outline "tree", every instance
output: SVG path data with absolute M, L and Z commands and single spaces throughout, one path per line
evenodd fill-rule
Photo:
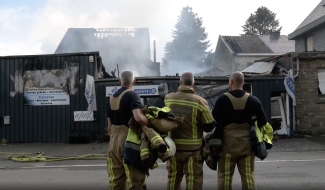
M 175 26 L 175 30 L 172 31 L 172 35 L 173 39 L 171 42 L 167 42 L 165 46 L 165 54 L 164 58 L 168 61 L 168 63 L 172 68 L 178 66 L 185 65 L 189 67 L 194 66 L 200 66 L 205 65 L 205 61 L 210 51 L 207 51 L 210 45 L 210 41 L 207 39 L 208 35 L 205 31 L 205 29 L 202 25 L 203 20 L 197 14 L 192 11 L 192 8 L 187 6 L 183 8 Z
M 242 26 L 243 30 L 246 33 L 243 35 L 265 35 L 269 34 L 274 30 L 280 31 L 282 27 L 278 28 L 279 26 L 279 21 L 276 17 L 276 13 L 273 12 L 266 7 L 262 6 L 256 10 L 254 14 L 252 12 L 251 14 L 247 20 L 246 19 L 245 25 Z

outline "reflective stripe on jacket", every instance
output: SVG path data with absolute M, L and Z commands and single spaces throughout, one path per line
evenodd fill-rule
M 171 108 L 171 112 L 177 117 L 184 117 L 183 124 L 178 127 L 170 132 L 170 136 L 173 140 L 175 142 L 177 151 L 194 151 L 200 149 L 202 146 L 202 139 L 203 133 L 202 124 L 209 124 L 214 122 L 214 120 L 209 107 L 207 101 L 201 97 L 195 94 L 195 91 L 190 87 L 181 85 L 178 89 L 178 93 L 171 93 L 165 96 L 165 103 L 167 107 Z
M 271 149 L 273 145 L 272 141 L 273 137 L 273 130 L 272 126 L 268 123 L 261 128 L 259 128 L 256 121 L 255 123 L 256 135 L 258 139 L 258 142 L 265 142 L 266 148 L 267 149 Z

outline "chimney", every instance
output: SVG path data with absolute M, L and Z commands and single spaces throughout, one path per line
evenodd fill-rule
M 156 63 L 156 42 L 154 39 L 153 44 L 153 51 L 154 63 Z
M 272 30 L 270 34 L 270 39 L 273 40 L 278 40 L 280 37 L 280 31 L 274 30 Z

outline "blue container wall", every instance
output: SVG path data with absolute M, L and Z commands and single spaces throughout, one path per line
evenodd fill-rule
M 265 112 L 268 119 L 268 122 L 271 123 L 271 98 L 271 93 L 274 92 L 285 92 L 284 80 L 282 79 L 278 80 L 256 80 L 251 82 L 252 86 L 252 94 L 258 98 L 263 106 Z
M 73 111 L 83 111 L 87 110 L 87 102 L 84 95 L 85 83 L 87 74 L 94 76 L 96 61 L 100 53 L 61 54 L 32 56 L 4 57 L 0 57 L 0 116 L 1 120 L 0 125 L 0 138 L 4 138 L 10 142 L 69 142 L 69 137 L 70 127 L 73 121 Z M 9 93 L 14 90 L 14 83 L 10 77 L 24 64 L 26 60 L 32 63 L 34 68 L 26 68 L 30 70 L 45 70 L 62 69 L 66 67 L 65 62 L 69 63 L 73 62 L 78 64 L 79 70 L 76 81 L 84 80 L 81 84 L 77 83 L 78 92 L 74 95 L 70 95 L 70 105 L 44 106 L 24 106 L 23 93 L 18 93 L 12 98 Z M 96 135 L 102 135 L 105 133 L 104 129 L 107 125 L 106 108 L 108 100 L 106 96 L 106 86 L 119 86 L 118 80 L 114 79 L 96 80 L 97 117 L 96 122 L 76 123 L 76 129 L 83 131 L 92 131 Z M 250 77 L 245 82 L 252 84 L 253 95 L 259 98 L 264 108 L 269 121 L 271 121 L 271 111 L 270 106 L 271 92 L 284 91 L 283 77 L 256 78 Z M 136 85 L 150 85 L 163 83 L 167 83 L 169 92 L 176 92 L 179 85 L 179 77 L 148 77 L 143 79 Z M 197 85 L 209 85 L 218 83 L 227 84 L 229 78 L 216 78 L 218 77 L 204 78 L 200 77 L 195 79 Z M 11 125 L 3 125 L 3 116 L 11 116 Z M 89 56 L 94 56 L 94 62 L 89 63 Z M 159 103 L 164 102 L 159 99 Z M 148 101 L 148 104 L 152 102 Z
M 284 82 L 284 77 L 266 77 L 265 79 L 261 78 L 255 78 L 251 77 L 246 79 L 246 83 L 251 84 L 252 88 L 253 95 L 260 99 L 262 105 L 265 111 L 269 123 L 271 123 L 271 92 L 285 92 Z M 103 135 L 104 133 L 104 129 L 107 125 L 107 117 L 106 119 L 107 112 L 106 108 L 108 100 L 106 96 L 106 86 L 119 86 L 118 81 L 114 80 L 110 80 L 102 81 L 98 80 L 96 83 L 96 92 L 98 107 L 98 114 L 97 116 L 98 120 L 96 129 L 96 133 Z M 151 83 L 139 83 L 135 85 L 152 85 L 162 83 L 167 83 L 169 92 L 177 92 L 179 85 L 179 80 L 180 79 L 176 78 L 172 80 L 167 77 L 159 77 L 161 78 L 152 79 L 148 78 L 147 80 L 151 81 Z M 212 78 L 209 80 L 203 78 L 195 79 L 197 85 L 209 85 L 212 81 L 214 85 L 216 83 L 228 84 L 228 78 L 220 79 Z M 149 106 L 151 102 L 148 101 Z
M 87 110 L 88 105 L 84 95 L 85 87 L 85 82 L 87 74 L 94 76 L 96 61 L 99 55 L 98 51 L 93 53 L 60 54 L 48 55 L 16 56 L 0 57 L 0 116 L 1 120 L 0 125 L 0 139 L 4 138 L 9 142 L 68 142 L 69 138 L 69 133 L 74 111 L 83 111 Z M 23 93 L 16 93 L 15 97 L 10 96 L 10 92 L 15 90 L 14 85 L 14 81 L 10 78 L 21 69 L 33 71 L 34 70 L 56 70 L 65 69 L 70 63 L 79 68 L 76 78 L 76 87 L 78 90 L 75 95 L 70 95 L 70 105 L 32 106 L 24 105 Z M 86 131 L 95 127 L 95 123 L 80 123 L 75 125 L 79 130 Z M 3 118 L 5 116 L 10 116 L 10 125 L 4 125 Z M 89 62 L 89 56 L 93 56 L 95 62 Z M 31 64 L 26 65 L 27 62 Z

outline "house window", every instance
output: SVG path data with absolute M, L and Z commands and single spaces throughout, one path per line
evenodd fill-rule
M 319 94 L 323 94 L 321 95 L 325 94 L 325 69 L 319 69 L 318 72 L 318 82 L 319 90 Z
M 314 50 L 313 45 L 313 36 L 311 36 L 307 38 L 306 41 L 306 51 L 313 51 Z

